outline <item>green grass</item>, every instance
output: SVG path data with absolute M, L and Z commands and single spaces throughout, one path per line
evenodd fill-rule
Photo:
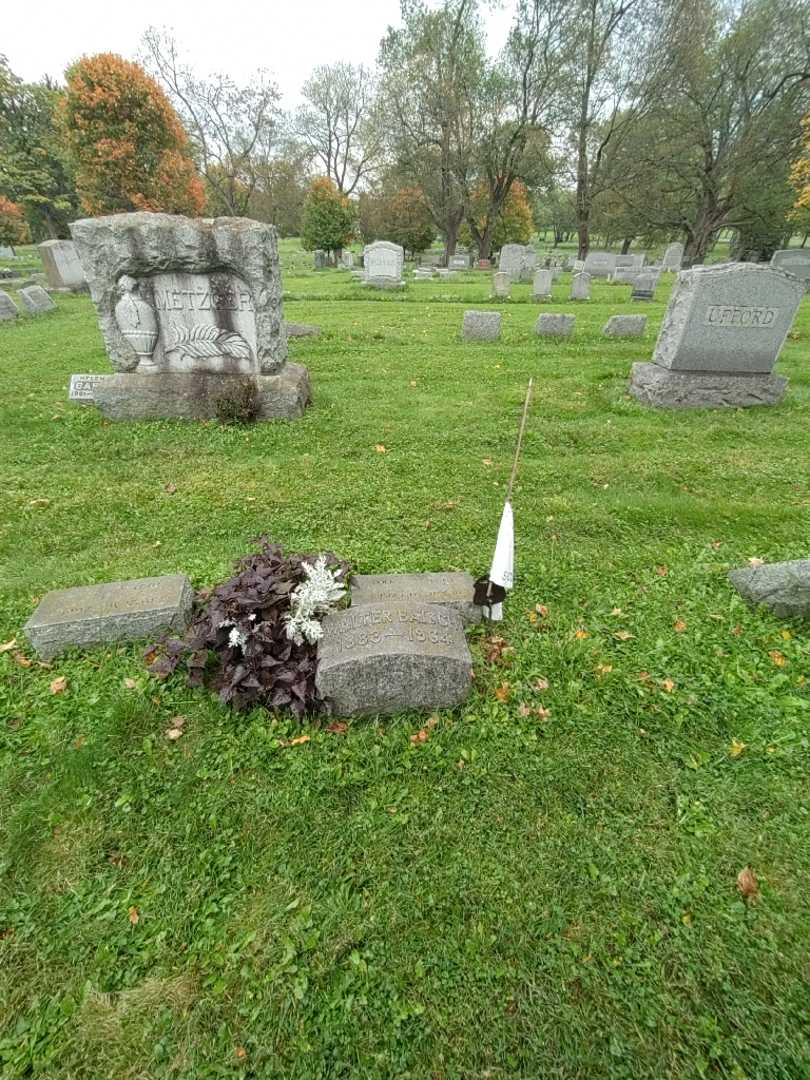
M 477 632 L 472 635 L 477 687 L 465 707 L 443 714 L 424 745 L 409 742 L 425 719 L 414 714 L 352 722 L 345 736 L 307 726 L 310 743 L 285 748 L 295 726 L 263 712 L 238 717 L 178 681 L 158 685 L 146 675 L 139 646 L 111 647 L 22 668 L 9 650 L 0 657 L 0 1076 L 85 1080 L 169 1077 L 398 1078 L 808 1078 L 808 958 L 810 871 L 808 633 L 744 606 L 725 580 L 728 568 L 748 560 L 806 557 L 810 519 L 810 301 L 805 302 L 778 368 L 792 380 L 782 406 L 750 411 L 670 413 L 645 410 L 624 394 L 631 361 L 649 358 L 666 301 L 631 305 L 627 288 L 595 284 L 593 302 L 571 306 L 563 278 L 550 305 L 532 305 L 526 285 L 515 288 L 498 345 L 463 345 L 458 338 L 464 308 L 486 304 L 488 275 L 409 285 L 405 295 L 368 294 L 338 271 L 285 274 L 285 317 L 321 325 L 322 337 L 293 341 L 290 352 L 311 369 L 316 401 L 303 420 L 240 429 L 168 422 L 112 425 L 66 400 L 70 373 L 109 370 L 89 298 L 57 296 L 58 314 L 0 327 L 2 443 L 0 501 L 0 642 L 16 637 L 39 597 L 53 587 L 184 571 L 198 588 L 222 580 L 260 532 L 295 550 L 334 549 L 364 572 L 488 568 L 525 384 L 534 374 L 536 390 L 516 496 L 518 580 L 501 631 L 514 650 L 505 666 L 486 664 Z M 577 311 L 576 337 L 561 345 L 531 335 L 538 311 Z M 612 312 L 647 312 L 649 329 L 643 341 L 603 340 L 599 330 Z M 734 882 L 748 863 L 760 879 L 760 902 L 745 905 Z M 186 715 L 186 735 L 175 745 L 163 735 L 173 716 Z M 65 693 L 49 692 L 56 676 L 68 679 Z

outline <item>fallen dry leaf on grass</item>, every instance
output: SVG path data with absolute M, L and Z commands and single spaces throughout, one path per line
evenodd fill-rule
M 289 740 L 281 741 L 281 746 L 286 747 L 292 747 L 305 744 L 312 740 L 309 735 L 302 735 Z
M 686 623 L 682 619 L 678 618 L 673 625 L 673 629 L 674 629 L 676 633 L 681 633 L 685 631 L 687 627 Z
M 181 729 L 176 727 L 172 727 L 167 729 L 164 733 L 166 738 L 171 741 L 177 741 L 181 737 L 183 733 Z
M 757 878 L 750 865 L 743 868 L 739 873 L 736 880 L 737 888 L 744 899 L 755 903 L 759 896 L 759 887 Z
M 326 732 L 337 734 L 345 734 L 348 730 L 348 724 L 345 722 L 339 721 L 335 721 L 326 726 Z
M 13 654 L 14 661 L 20 666 L 24 668 L 30 668 L 33 662 L 19 651 Z
M 237 1047 L 235 1052 L 238 1059 L 244 1059 L 247 1055 L 247 1050 L 242 1046 Z
M 541 677 L 536 680 L 533 684 L 533 689 L 539 692 L 549 689 L 549 681 L 546 679 Z
M 791 640 L 793 636 L 792 632 L 787 629 L 781 629 L 780 634 L 783 640 Z
M 15 648 L 17 644 L 17 639 L 13 637 L 10 641 L 0 644 L 0 654 L 7 652 Z
M 667 693 L 672 693 L 676 685 L 674 681 L 669 678 L 665 678 L 667 679 L 662 680 L 660 685 Z
M 429 737 L 428 729 L 424 728 L 410 736 L 410 742 L 415 745 L 423 743 L 427 741 Z
M 636 637 L 632 633 L 625 629 L 621 629 L 613 633 L 614 638 L 620 641 L 628 641 Z
M 757 557 L 749 557 L 748 562 L 752 568 L 756 568 L 765 565 L 765 560 Z
M 136 680 L 129 678 L 124 678 L 124 687 L 130 690 L 135 689 L 137 686 Z
M 741 636 L 743 632 L 743 628 L 740 624 L 736 624 L 731 630 L 731 634 L 735 636 Z
M 131 906 L 128 910 L 128 914 L 129 920 L 132 925 L 137 925 L 140 918 L 138 910 L 136 906 Z
M 481 463 L 485 466 L 492 466 L 493 462 L 491 458 L 484 458 Z
M 50 683 L 50 692 L 53 694 L 59 694 L 65 691 L 69 682 L 65 676 L 59 676 Z
M 507 703 L 511 696 L 511 686 L 505 682 L 495 689 L 494 693 L 497 700 L 502 703 Z
M 781 651 L 773 649 L 775 650 L 770 650 L 768 654 L 775 666 L 782 667 L 787 663 L 787 659 Z
M 377 453 L 383 454 L 387 452 L 385 445 L 381 444 L 376 444 L 374 448 Z
M 496 664 L 505 662 L 508 658 L 505 654 L 513 652 L 507 641 L 503 637 L 496 635 L 491 635 L 483 639 L 484 653 L 484 659 L 489 663 Z
M 747 744 L 737 739 L 733 739 L 729 749 L 729 755 L 733 758 L 738 758 L 746 748 Z
M 29 508 L 47 508 L 50 504 L 50 500 L 45 498 L 41 498 L 39 499 L 35 499 L 29 502 Z
M 595 671 L 598 677 L 602 677 L 607 674 L 611 673 L 613 670 L 613 666 L 608 664 L 603 664 L 601 663 L 596 666 Z
M 176 485 L 173 483 L 168 483 L 164 488 L 165 492 L 170 495 L 176 493 L 177 489 Z
M 623 610 L 615 606 L 610 612 L 611 616 L 617 617 L 623 615 Z
M 656 574 L 659 576 L 664 577 L 668 575 L 669 571 L 667 565 L 660 565 L 656 567 Z
M 574 633 L 574 638 L 578 640 L 584 640 L 590 637 L 589 632 L 583 629 L 579 629 Z

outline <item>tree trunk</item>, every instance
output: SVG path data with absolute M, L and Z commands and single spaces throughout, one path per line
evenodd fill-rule
M 455 254 L 458 238 L 459 222 L 454 219 L 451 219 L 446 222 L 444 233 L 445 245 L 445 250 L 444 267 L 448 266 L 450 258 Z
M 629 252 L 632 244 L 633 237 L 625 237 L 622 245 L 621 254 L 626 256 Z
M 810 236 L 810 233 L 805 233 L 802 242 L 800 246 L 803 248 L 806 246 L 807 241 Z

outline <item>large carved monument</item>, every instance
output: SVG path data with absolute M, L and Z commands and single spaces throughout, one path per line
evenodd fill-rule
M 117 374 L 95 387 L 95 403 L 109 419 L 178 418 L 207 418 L 216 415 L 219 400 L 249 381 L 256 384 L 259 419 L 300 418 L 311 396 L 307 368 L 287 362 L 287 340 L 282 317 L 281 282 L 276 233 L 272 226 L 241 218 L 198 219 L 141 212 L 78 220 L 70 228 L 95 303 L 107 353 Z

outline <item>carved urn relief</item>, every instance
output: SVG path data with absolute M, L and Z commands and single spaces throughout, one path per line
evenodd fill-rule
M 138 295 L 138 282 L 125 274 L 118 282 L 122 294 L 115 307 L 115 317 L 121 333 L 138 357 L 138 371 L 156 371 L 157 367 L 152 358 L 158 339 L 158 325 L 156 315 L 151 305 Z

